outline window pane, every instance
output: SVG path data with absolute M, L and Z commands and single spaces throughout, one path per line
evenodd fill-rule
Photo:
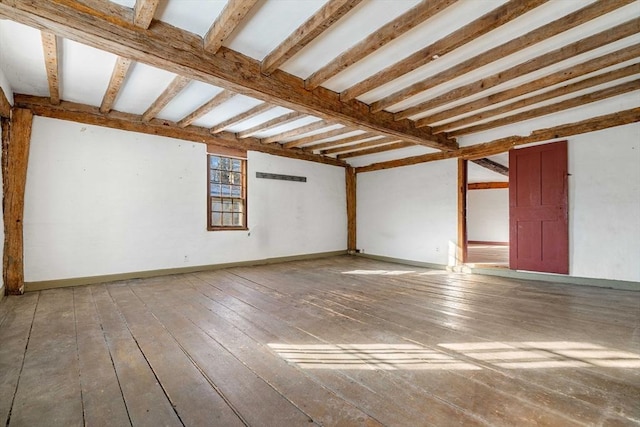
M 231 196 L 235 198 L 240 198 L 242 195 L 242 187 L 240 186 L 232 186 L 231 189 Z
M 237 213 L 234 213 L 232 214 L 233 218 L 233 224 L 236 226 L 241 226 L 243 225 L 241 221 L 241 214 Z
M 220 200 L 218 199 L 216 199 L 212 201 L 212 211 L 217 212 L 223 211 L 222 210 L 222 205 Z
M 236 199 L 233 204 L 233 211 L 236 212 L 243 212 L 243 205 L 242 201 L 237 201 Z
M 222 224 L 222 215 L 221 213 L 213 212 L 212 215 L 212 226 L 221 226 Z
M 223 226 L 231 226 L 233 225 L 232 218 L 232 214 L 230 213 L 223 213 Z
M 241 167 L 242 161 L 238 159 L 233 159 L 232 166 L 232 170 L 235 171 L 241 171 L 242 169 Z
M 213 170 L 211 173 L 211 179 L 213 183 L 218 183 L 218 184 L 222 182 L 221 179 L 221 172 L 217 170 Z
M 218 196 L 218 197 L 222 195 L 221 186 L 216 184 L 211 184 L 211 191 L 210 195 L 213 196 Z
M 237 185 L 242 185 L 242 174 L 238 172 L 233 172 L 232 175 L 232 182 L 230 183 Z
M 223 203 L 223 211 L 226 212 L 231 212 L 232 210 L 232 201 L 230 200 L 224 200 Z
M 220 157 L 216 156 L 210 156 L 210 167 L 213 168 L 217 168 L 219 167 Z

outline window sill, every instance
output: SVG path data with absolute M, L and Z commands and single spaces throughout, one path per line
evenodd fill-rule
M 247 227 L 209 227 L 208 226 L 207 231 L 247 231 L 250 229 Z

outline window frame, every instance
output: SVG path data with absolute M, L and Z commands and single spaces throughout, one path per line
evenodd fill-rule
M 247 175 L 247 158 L 234 155 L 224 154 L 220 154 L 213 152 L 209 152 L 206 157 L 207 161 L 207 231 L 245 231 L 249 229 L 248 224 Z M 241 197 L 220 197 L 211 195 L 211 174 L 212 170 L 211 165 L 211 157 L 236 159 L 241 161 L 241 174 L 242 180 L 241 193 Z M 224 225 L 216 226 L 212 225 L 213 213 L 212 203 L 214 198 L 224 199 L 241 200 L 243 204 L 242 217 L 244 226 L 230 225 Z

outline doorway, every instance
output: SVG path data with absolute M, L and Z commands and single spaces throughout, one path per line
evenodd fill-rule
M 569 272 L 568 225 L 568 170 L 567 141 L 561 141 L 511 151 L 494 159 L 479 159 L 498 164 L 483 168 L 504 175 L 497 181 L 486 180 L 497 175 L 478 174 L 478 161 L 459 160 L 458 180 L 459 200 L 458 236 L 460 244 L 459 262 L 467 265 L 565 274 Z

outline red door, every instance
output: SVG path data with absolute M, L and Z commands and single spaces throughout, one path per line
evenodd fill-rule
M 510 151 L 509 158 L 510 240 L 510 269 L 566 274 L 569 273 L 568 221 L 567 141 L 548 144 Z

